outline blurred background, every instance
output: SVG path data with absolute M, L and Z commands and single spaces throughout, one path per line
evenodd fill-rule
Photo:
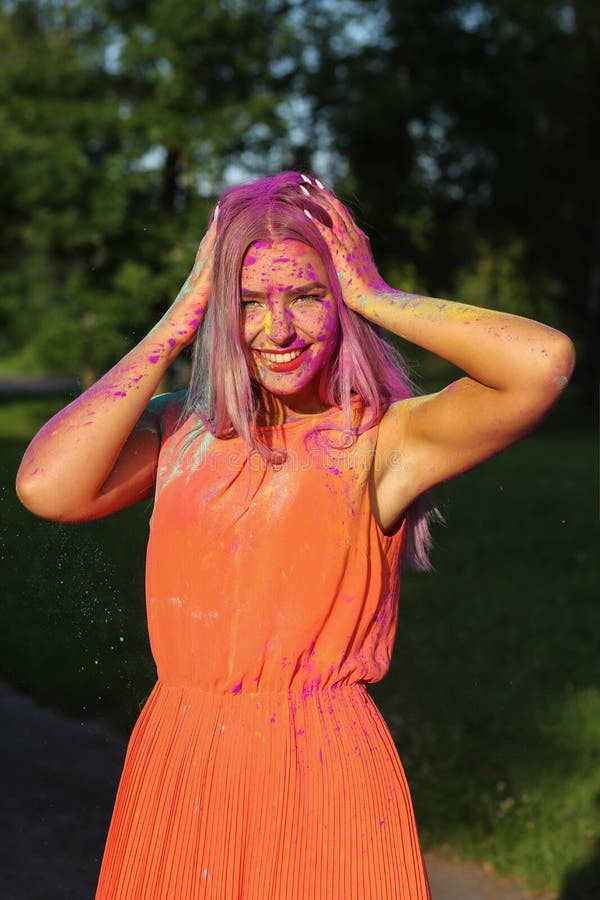
M 423 844 L 453 857 L 476 859 L 567 900 L 600 898 L 600 615 L 598 611 L 598 473 L 596 420 L 600 334 L 600 5 L 594 0 L 480 0 L 85 0 L 0 1 L 0 551 L 5 598 L 0 610 L 0 676 L 45 704 L 75 715 L 104 717 L 127 734 L 154 680 L 145 627 L 143 573 L 149 504 L 96 523 L 67 527 L 34 520 L 14 499 L 14 476 L 25 444 L 42 422 L 96 378 L 143 336 L 171 302 L 190 270 L 211 206 L 223 188 L 287 168 L 312 171 L 334 188 L 369 235 L 382 273 L 393 286 L 537 318 L 567 332 L 575 341 L 579 359 L 571 387 L 540 429 L 504 454 L 440 489 L 439 502 L 448 524 L 435 530 L 434 574 L 405 573 L 395 657 L 389 677 L 372 691 L 390 724 L 411 785 Z M 426 390 L 436 390 L 457 375 L 443 362 L 402 344 L 414 376 Z M 165 387 L 185 381 L 184 364 Z

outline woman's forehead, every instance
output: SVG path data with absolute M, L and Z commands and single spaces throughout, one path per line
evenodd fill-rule
M 244 257 L 241 277 L 242 285 L 249 290 L 260 290 L 262 286 L 283 280 L 286 287 L 292 280 L 301 279 L 322 281 L 328 283 L 326 268 L 318 252 L 312 247 L 298 240 L 293 239 L 277 240 L 264 239 L 254 242 L 248 249 Z

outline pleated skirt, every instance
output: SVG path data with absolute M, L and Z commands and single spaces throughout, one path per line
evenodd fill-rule
M 423 900 L 430 897 L 409 791 L 396 749 L 384 720 L 363 685 L 342 686 L 311 692 L 275 692 L 223 694 L 158 681 L 145 705 L 130 738 L 106 844 L 95 900 L 376 900 Z

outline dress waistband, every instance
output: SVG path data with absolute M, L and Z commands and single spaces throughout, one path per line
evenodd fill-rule
M 242 684 L 230 688 L 212 687 L 173 681 L 159 676 L 154 689 L 163 689 L 202 694 L 215 699 L 219 698 L 236 700 L 247 699 L 255 699 L 263 697 L 280 697 L 307 698 L 313 696 L 323 696 L 356 692 L 366 692 L 366 682 L 343 682 L 325 686 L 309 684 L 287 689 L 283 688 L 278 690 L 270 689 L 249 690 Z

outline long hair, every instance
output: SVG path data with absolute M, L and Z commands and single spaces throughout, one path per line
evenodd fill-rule
M 264 442 L 256 425 L 260 393 L 251 376 L 242 342 L 242 318 L 240 298 L 240 276 L 245 255 L 251 244 L 264 239 L 297 240 L 311 247 L 319 254 L 326 268 L 339 319 L 339 335 L 336 350 L 319 376 L 319 394 L 322 401 L 343 411 L 342 431 L 349 439 L 373 426 L 392 402 L 412 396 L 419 391 L 408 375 L 406 364 L 398 352 L 385 338 L 383 331 L 346 306 L 327 244 L 316 226 L 304 213 L 304 209 L 326 226 L 332 226 L 330 217 L 314 198 L 301 193 L 302 176 L 296 172 L 284 172 L 277 175 L 227 190 L 220 197 L 214 253 L 210 298 L 194 342 L 191 377 L 181 417 L 198 416 L 199 424 L 190 434 L 191 438 L 206 430 L 220 439 L 240 435 L 249 450 L 272 462 L 281 455 Z M 430 570 L 429 553 L 431 542 L 429 519 L 442 518 L 440 512 L 419 498 L 407 512 L 406 559 L 415 569 Z M 371 417 L 357 424 L 355 402 L 358 398 Z

